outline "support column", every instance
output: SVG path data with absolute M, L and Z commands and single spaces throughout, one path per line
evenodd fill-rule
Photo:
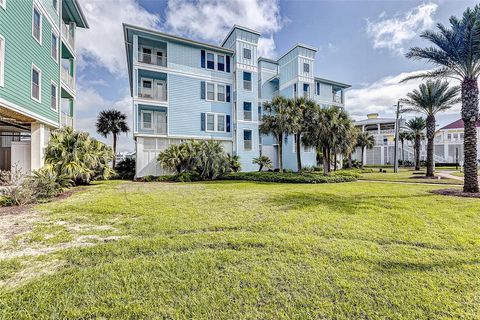
M 47 144 L 46 137 L 47 137 L 48 129 L 45 125 L 41 123 L 36 122 L 31 124 L 31 170 L 37 170 L 44 166 L 44 150 Z

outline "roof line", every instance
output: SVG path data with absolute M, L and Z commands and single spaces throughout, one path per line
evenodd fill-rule
M 80 16 L 84 23 L 86 29 L 89 29 L 89 25 L 87 20 L 80 5 L 78 4 L 78 0 L 75 0 L 73 1 L 76 8 L 79 13 Z
M 260 57 L 259 56 L 258 61 L 265 61 L 273 63 L 278 64 L 278 60 L 277 62 L 276 60 L 264 57 Z
M 261 34 L 261 33 L 255 30 L 251 29 L 238 25 L 234 24 L 233 26 L 228 33 L 224 39 L 221 43 L 220 46 L 224 47 L 223 46 L 231 34 L 236 28 L 249 32 L 256 34 L 260 36 Z
M 297 43 L 289 50 L 278 59 L 278 61 L 282 59 L 285 56 L 296 48 L 298 47 L 302 47 L 316 52 L 319 50 L 316 48 L 305 44 L 299 43 Z
M 314 77 L 315 80 L 320 80 L 318 81 L 328 83 L 330 84 L 339 86 L 345 88 L 350 88 L 351 86 L 351 85 L 344 83 L 339 82 L 327 79 L 318 77 Z
M 163 37 L 169 39 L 192 44 L 197 46 L 206 47 L 211 49 L 228 53 L 233 54 L 234 54 L 234 51 L 230 49 L 219 46 L 214 45 L 203 42 L 198 41 L 189 39 L 183 37 L 177 36 L 170 34 L 165 33 L 155 30 L 150 29 L 125 23 L 123 23 L 124 29 L 128 28 L 133 29 L 134 29 L 155 35 Z

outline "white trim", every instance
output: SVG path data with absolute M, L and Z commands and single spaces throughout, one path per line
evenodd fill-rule
M 59 110 L 59 100 L 60 102 L 59 95 L 59 90 L 58 84 L 51 80 L 51 85 L 54 85 L 56 89 L 56 104 L 55 109 L 53 109 L 51 108 L 51 104 L 50 102 L 50 107 L 52 111 L 58 112 Z M 51 90 L 52 88 L 50 86 L 50 100 L 51 98 Z
M 4 87 L 4 83 L 5 67 L 5 62 L 6 60 L 5 55 L 5 51 L 6 43 L 5 39 L 1 34 L 0 36 L 0 44 L 1 42 L 0 51 L 0 55 L 1 59 L 0 64 L 1 64 L 0 75 L 0 87 Z
M 216 64 L 217 60 L 216 55 L 214 52 L 210 51 L 206 51 L 205 62 L 205 69 L 208 70 L 212 70 L 216 71 Z M 209 68 L 208 67 L 208 61 L 209 63 L 208 56 L 209 54 L 213 55 L 213 69 Z
M 211 102 L 217 101 L 216 100 L 216 92 L 217 92 L 216 88 L 216 84 L 212 82 L 209 82 L 205 81 L 205 100 Z M 208 96 L 208 84 L 213 85 L 213 99 L 209 99 Z
M 153 106 L 159 106 L 168 108 L 168 101 L 164 101 L 148 99 L 144 99 L 140 97 L 134 97 L 133 100 L 134 103 L 139 104 Z
M 229 141 L 233 141 L 233 139 L 231 138 L 225 137 L 221 137 L 201 136 L 194 136 L 178 135 L 174 134 L 164 135 L 156 134 L 138 133 L 134 133 L 135 138 L 136 137 L 151 137 L 166 138 L 183 139 L 187 139 L 212 140 Z
M 226 85 L 224 84 L 216 84 L 216 97 L 218 102 L 226 102 Z M 220 92 L 219 89 L 220 86 L 224 88 L 223 92 L 224 96 L 224 99 L 223 100 L 219 100 L 219 96 L 218 96 Z
M 6 9 L 6 1 L 8 0 L 0 0 L 0 7 L 2 7 L 5 11 Z
M 38 102 L 39 103 L 41 103 L 42 89 L 42 74 L 41 69 L 36 66 L 36 65 L 32 63 L 30 79 L 31 85 L 31 99 Z M 39 76 L 39 96 L 38 100 L 37 98 L 33 97 L 32 92 L 33 94 L 33 71 L 34 69 L 38 72 Z
M 5 107 L 8 107 L 14 111 L 22 114 L 32 118 L 39 121 L 57 128 L 59 127 L 59 123 L 57 123 L 49 119 L 39 115 L 18 105 L 15 104 L 0 97 L 0 104 Z
M 216 67 L 218 72 L 226 72 L 226 55 L 224 54 L 217 54 L 216 57 L 217 61 L 216 63 Z M 224 65 L 224 70 L 219 70 L 218 67 L 218 62 L 219 64 L 218 60 L 219 56 L 222 56 L 224 59 L 223 63 Z
M 224 133 L 228 132 L 226 130 L 227 123 L 226 122 L 226 115 L 225 113 L 207 112 L 205 114 L 205 132 L 214 133 Z M 214 119 L 214 130 L 208 130 L 208 115 L 213 115 Z M 224 118 L 224 129 L 223 131 L 219 131 L 218 128 L 218 118 L 219 116 L 223 116 Z
M 61 43 L 60 37 L 56 31 L 52 29 L 52 33 L 50 51 L 50 55 L 53 60 L 58 64 L 59 63 L 60 41 Z M 55 59 L 52 55 L 52 50 L 53 40 L 53 36 L 57 37 L 56 38 L 56 48 Z
M 42 40 L 43 22 L 43 15 L 42 11 L 37 4 L 33 3 L 32 14 L 32 36 L 41 46 L 42 44 Z M 40 28 L 39 33 L 40 39 L 37 39 L 34 34 L 34 14 L 36 10 L 39 14 L 40 23 L 39 30 Z
M 246 40 L 240 39 L 236 38 L 238 39 L 234 39 L 233 43 L 237 42 L 241 42 L 252 45 L 257 46 L 258 46 L 258 43 L 252 42 Z
M 181 71 L 177 70 L 173 70 L 170 68 L 141 63 L 142 62 L 134 63 L 135 69 L 140 70 L 140 69 L 150 71 L 162 72 L 168 74 L 178 75 L 183 76 L 199 79 L 206 81 L 210 81 L 219 82 L 231 85 L 233 83 L 231 79 L 219 78 L 214 76 L 208 75 L 203 75 L 196 73 Z M 202 71 L 206 69 L 200 68 Z M 212 69 L 207 69 L 210 70 Z
M 140 125 L 141 123 L 140 129 L 143 130 L 153 130 L 153 111 L 151 110 L 140 110 Z M 151 115 L 151 121 L 150 123 L 151 127 L 149 128 L 144 127 L 144 114 L 148 114 L 147 113 Z

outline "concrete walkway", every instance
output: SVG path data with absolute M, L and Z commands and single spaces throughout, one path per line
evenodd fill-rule
M 441 171 L 437 173 L 435 173 L 439 176 L 443 178 L 452 179 L 462 181 L 464 181 L 464 178 L 462 177 L 457 176 L 450 174 L 455 171 Z

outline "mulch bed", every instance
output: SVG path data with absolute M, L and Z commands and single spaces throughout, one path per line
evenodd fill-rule
M 463 192 L 463 190 L 461 189 L 437 189 L 439 190 L 435 190 L 429 191 L 432 193 L 442 195 L 450 196 L 463 197 L 476 198 L 480 198 L 480 193 L 471 193 Z

